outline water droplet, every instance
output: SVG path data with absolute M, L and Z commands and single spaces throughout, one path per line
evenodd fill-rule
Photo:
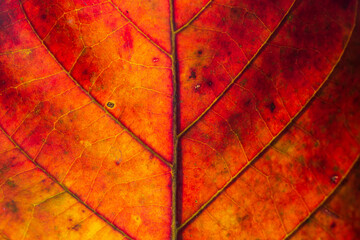
M 195 86 L 195 90 L 198 90 L 201 86 L 202 85 L 198 84 Z
M 154 63 L 159 61 L 159 58 L 153 58 L 153 60 L 152 60 Z

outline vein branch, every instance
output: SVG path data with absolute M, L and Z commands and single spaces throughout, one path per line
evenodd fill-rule
M 200 16 L 208 7 L 213 1 L 214 0 L 209 0 L 193 17 L 186 23 L 181 27 L 175 31 L 175 34 L 177 34 L 182 31 L 186 28 Z
M 52 175 L 32 158 L 26 152 L 18 143 L 13 140 L 9 134 L 7 134 L 5 130 L 0 126 L 0 129 L 3 134 L 14 144 L 17 149 L 19 149 L 22 154 L 29 160 L 39 169 L 48 177 L 54 182 L 60 186 L 65 192 L 69 194 L 74 198 L 80 203 L 105 222 L 109 225 L 115 230 L 122 234 L 126 239 L 133 240 L 130 236 L 113 224 L 93 208 L 88 205 L 82 200 L 74 193 L 67 188 L 66 186 L 61 183 Z
M 178 135 L 180 137 L 183 135 L 191 128 L 209 111 L 223 96 L 233 85 L 237 79 L 241 77 L 241 76 L 247 69 L 256 59 L 268 43 L 278 31 L 291 12 L 297 0 L 294 0 L 292 4 L 277 25 L 274 30 L 270 33 L 268 37 L 249 60 L 241 70 L 231 81 L 225 88 L 214 100 L 203 112 Z
M 124 18 L 142 35 L 157 48 L 162 52 L 168 56 L 169 57 L 171 57 L 171 55 L 164 49 L 156 43 L 146 34 L 130 19 L 114 4 L 112 0 L 109 0 L 109 2 L 121 15 Z
M 293 230 L 286 234 L 287 235 L 283 238 L 284 240 L 289 239 L 316 213 L 322 208 L 327 201 L 331 199 L 331 198 L 334 194 L 342 185 L 349 174 L 358 161 L 359 161 L 360 156 L 359 154 L 356 158 L 356 159 L 352 164 L 339 182 L 337 186 L 327 195 L 317 207 L 304 218 Z
M 47 51 L 51 56 L 67 75 L 76 85 L 77 86 L 100 108 L 114 121 L 119 125 L 142 146 L 155 156 L 166 165 L 169 167 L 173 166 L 167 161 L 159 154 L 154 150 L 150 147 L 142 140 L 136 135 L 128 128 L 115 117 L 104 107 L 87 91 L 71 76 L 70 72 L 65 69 L 65 68 L 57 59 L 51 52 L 49 49 L 35 30 L 34 27 L 30 21 L 23 7 L 23 3 L 20 3 L 21 8 L 26 20 L 41 43 Z
M 320 92 L 324 87 L 328 81 L 333 72 L 340 61 L 348 45 L 352 35 L 354 29 L 356 24 L 354 23 L 347 40 L 343 50 L 336 62 L 322 83 L 319 87 L 307 101 L 294 117 L 290 119 L 290 120 L 278 134 L 274 136 L 270 142 L 260 151 L 245 165 L 221 188 L 205 203 L 190 217 L 182 224 L 178 227 L 178 231 L 183 228 L 191 222 L 207 208 L 218 196 L 222 193 L 233 183 L 254 163 L 273 145 L 278 141 L 282 135 L 286 133 L 287 129 L 294 124 L 297 119 L 305 112 Z M 354 20 L 355 21 L 357 17 L 357 6 L 356 9 Z M 335 191 L 333 190 L 328 197 Z M 351 169 L 352 167 L 348 168 Z

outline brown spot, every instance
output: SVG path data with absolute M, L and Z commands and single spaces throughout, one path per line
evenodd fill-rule
M 330 226 L 331 229 L 332 227 L 332 229 L 336 227 L 336 223 L 334 222 L 332 222 Z
M 197 51 L 198 55 L 202 55 L 203 51 L 202 50 L 198 50 L 198 53 Z
M 271 102 L 268 107 L 272 113 L 273 113 L 276 108 L 275 104 L 272 102 Z
M 120 165 L 121 161 L 121 159 L 118 159 L 115 163 L 117 166 Z
M 16 201 L 11 200 L 11 201 L 6 203 L 5 206 L 5 207 L 11 211 L 13 213 L 14 213 L 18 212 L 18 208 L 15 202 Z
M 250 98 L 244 103 L 245 107 L 249 107 L 251 103 L 251 99 Z
M 12 188 L 17 186 L 14 181 L 10 180 L 7 180 L 6 183 L 8 186 L 12 187 Z
M 81 225 L 80 224 L 76 224 L 76 225 L 72 227 L 73 230 L 78 231 L 81 227 Z
M 194 78 L 192 79 L 196 79 L 196 71 L 194 69 L 190 69 L 190 74 L 189 79 Z
M 113 102 L 109 101 L 109 103 L 108 101 L 106 105 L 108 108 L 112 108 L 110 109 L 114 108 L 115 104 Z

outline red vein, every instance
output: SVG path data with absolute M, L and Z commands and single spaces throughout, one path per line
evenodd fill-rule
M 178 231 L 183 228 L 187 225 L 212 203 L 217 197 L 233 183 L 235 182 L 237 178 L 245 172 L 251 165 L 253 163 L 261 157 L 273 144 L 279 140 L 280 136 L 282 136 L 286 131 L 304 112 L 308 108 L 310 104 L 324 87 L 336 67 L 340 61 L 348 45 L 352 35 L 355 28 L 356 23 L 355 21 L 357 17 L 357 6 L 356 9 L 354 19 L 354 23 L 350 31 L 349 36 L 345 44 L 344 48 L 339 57 L 334 65 L 323 82 L 313 94 L 307 101 L 294 117 L 290 119 L 290 120 L 279 133 L 272 138 L 267 145 L 265 145 L 261 151 L 260 151 L 242 168 L 221 188 L 205 203 L 190 217 L 180 226 L 179 225 Z
M 21 9 L 24 15 L 26 20 L 39 40 L 43 46 L 51 56 L 67 75 L 95 104 L 100 108 L 114 121 L 119 125 L 131 136 L 141 145 L 155 156 L 161 161 L 169 167 L 173 166 L 167 161 L 159 154 L 156 152 L 145 143 L 136 135 L 128 128 L 115 117 L 105 108 L 88 92 L 77 82 L 65 68 L 50 51 L 41 38 L 35 30 L 33 25 L 31 23 L 23 7 L 23 3 L 20 3 Z
M 54 182 L 60 186 L 65 192 L 69 194 L 74 198 L 80 203 L 105 222 L 111 226 L 112 228 L 120 233 L 126 238 L 132 240 L 132 238 L 120 229 L 115 225 L 113 224 L 98 212 L 83 201 L 74 193 L 67 188 L 66 186 L 61 183 L 52 175 L 45 169 L 30 157 L 19 145 L 19 144 L 12 139 L 0 125 L 0 129 L 3 134 L 14 144 L 16 148 L 20 150 L 23 155 L 29 160 L 39 169 L 48 177 Z
M 273 31 L 273 32 L 270 33 L 268 37 L 258 49 L 251 58 L 242 69 L 232 80 L 225 88 L 214 100 L 203 112 L 178 135 L 180 138 L 185 133 L 201 119 L 222 97 L 232 86 L 235 82 L 245 71 L 255 60 L 263 49 L 264 49 L 267 44 L 278 30 L 282 24 L 289 15 L 293 8 L 293 7 L 297 1 L 298 0 L 294 0 L 292 4 L 279 22 L 278 24 Z

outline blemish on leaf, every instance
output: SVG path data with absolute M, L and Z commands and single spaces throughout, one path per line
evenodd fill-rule
M 77 224 L 71 228 L 74 230 L 77 231 L 81 228 L 81 224 Z
M 333 175 L 331 178 L 331 183 L 336 184 L 339 182 L 339 176 L 337 175 Z
M 120 157 L 115 163 L 117 166 L 120 165 L 121 161 Z
M 198 84 L 194 87 L 196 91 L 197 90 L 201 87 L 201 86 L 202 85 Z
M 154 57 L 152 61 L 155 63 L 159 61 L 159 58 Z
M 268 107 L 269 107 L 270 111 L 273 113 L 276 108 L 275 104 L 272 102 L 271 102 Z
M 332 229 L 336 227 L 336 223 L 334 222 L 332 222 L 330 226 L 331 229 L 332 227 Z
M 17 186 L 14 181 L 10 180 L 8 180 L 7 179 L 6 184 L 11 187 L 16 187 Z
M 213 82 L 212 81 L 208 81 L 207 84 L 208 86 L 212 86 L 213 84 Z
M 192 79 L 196 79 L 196 72 L 193 68 L 192 70 L 191 68 L 190 73 L 189 79 L 194 78 Z
M 6 203 L 5 206 L 6 208 L 10 210 L 10 211 L 14 213 L 18 212 L 18 209 L 16 204 L 15 201 L 11 200 L 11 201 Z
M 108 102 L 107 102 L 106 106 L 111 109 L 113 109 L 115 107 L 115 103 L 110 101 Z
M 202 55 L 203 51 L 202 50 L 198 50 L 197 54 L 200 55 Z

